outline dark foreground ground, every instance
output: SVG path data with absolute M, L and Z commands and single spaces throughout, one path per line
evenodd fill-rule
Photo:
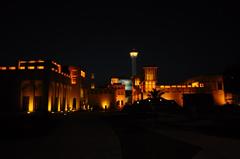
M 200 147 L 185 143 L 186 142 L 179 141 L 153 131 L 146 128 L 154 128 L 151 121 L 147 126 L 142 124 L 142 122 L 137 118 L 126 115 L 120 114 L 113 115 L 106 115 L 104 118 L 105 121 L 110 124 L 110 125 L 119 138 L 121 145 L 122 153 L 122 157 L 125 159 L 139 158 L 141 159 L 154 158 L 152 159 L 159 158 L 166 158 L 173 159 L 178 158 L 181 156 L 182 158 L 191 159 L 194 155 L 202 149 Z
M 137 159 L 162 158 L 167 159 L 184 158 L 188 159 L 195 158 L 221 158 L 239 158 L 235 149 L 240 146 L 238 129 L 239 125 L 232 124 L 238 120 L 228 121 L 229 120 L 220 121 L 205 120 L 191 121 L 187 121 L 184 117 L 167 114 L 160 114 L 156 117 L 136 115 L 134 116 L 122 113 L 98 113 L 76 112 L 68 114 L 51 114 L 50 116 L 32 115 L 12 115 L 6 114 L 1 116 L 1 138 L 0 149 L 1 155 L 10 158 L 85 158 L 121 158 L 126 159 L 139 158 Z M 216 150 L 220 151 L 224 150 L 221 156 Z

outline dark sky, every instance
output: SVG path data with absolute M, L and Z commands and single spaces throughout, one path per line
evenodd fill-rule
M 196 75 L 208 73 L 217 73 L 223 71 L 225 67 L 239 62 L 239 31 L 240 27 L 239 20 L 239 10 L 237 4 L 224 3 L 220 2 L 211 4 L 199 1 L 194 3 L 175 3 L 171 2 L 159 3 L 154 3 L 149 1 L 144 3 L 116 1 L 109 3 L 89 1 L 88 3 L 72 3 L 68 1 L 64 3 L 39 3 L 35 1 L 25 3 L 20 1 L 18 2 L 6 2 L 1 4 L 0 13 L 1 26 L 0 37 L 0 64 L 11 64 L 20 58 L 52 58 L 63 64 L 81 65 L 88 73 L 95 72 L 98 83 L 102 83 L 107 80 L 113 75 L 122 76 L 130 76 L 131 66 L 129 52 L 132 48 L 136 48 L 140 52 L 138 60 L 138 69 L 145 65 L 154 65 L 159 67 L 159 82 L 169 83 L 182 80 Z

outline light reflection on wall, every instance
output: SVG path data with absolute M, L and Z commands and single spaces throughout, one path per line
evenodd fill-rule
M 48 112 L 51 112 L 52 108 L 51 104 L 52 102 L 51 96 L 49 94 L 48 101 Z
M 86 73 L 85 72 L 81 70 L 81 71 L 80 75 L 81 73 L 81 77 L 85 78 L 86 77 Z
M 37 69 L 44 69 L 44 66 L 37 66 Z
M 33 100 L 33 96 L 30 96 L 29 101 L 29 105 L 28 110 L 29 112 L 33 112 L 34 111 Z
M 41 99 L 42 95 L 42 81 L 40 80 L 26 80 L 21 82 L 21 97 L 20 95 L 21 103 L 21 107 L 25 107 L 27 110 L 25 111 L 32 112 L 33 112 L 40 107 L 40 103 L 42 103 L 36 98 Z
M 16 70 L 16 67 L 15 66 L 11 66 L 10 65 L 9 70 Z
M 30 70 L 34 70 L 35 68 L 35 66 L 28 66 L 27 68 Z
M 7 67 L 3 66 L 4 67 L 0 67 L 0 70 L 7 70 Z
M 102 100 L 101 103 L 102 108 L 105 109 L 105 106 L 107 110 L 108 109 L 110 105 L 110 101 L 106 99 L 100 99 Z

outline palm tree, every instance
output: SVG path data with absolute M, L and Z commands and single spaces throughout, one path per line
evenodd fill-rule
M 149 91 L 148 97 L 154 100 L 154 99 L 158 99 L 165 93 L 161 91 L 156 89 L 155 87 L 152 91 Z

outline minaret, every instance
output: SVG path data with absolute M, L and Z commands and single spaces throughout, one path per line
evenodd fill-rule
M 134 49 L 130 52 L 130 56 L 132 60 L 132 77 L 136 76 L 137 72 L 136 71 L 136 61 L 138 54 L 138 52 Z

